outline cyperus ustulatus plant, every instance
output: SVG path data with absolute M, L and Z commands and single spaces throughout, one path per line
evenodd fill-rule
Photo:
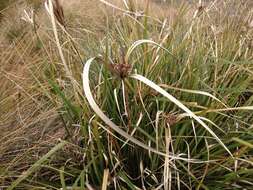
M 56 189 L 68 187 L 86 189 L 99 186 L 103 188 L 124 189 L 229 189 L 249 186 L 252 182 L 251 172 L 252 122 L 252 70 L 250 49 L 247 41 L 251 35 L 249 30 L 239 35 L 241 23 L 239 15 L 240 9 L 236 9 L 235 17 L 229 17 L 223 12 L 229 9 L 218 11 L 222 6 L 227 6 L 228 1 L 215 1 L 209 4 L 203 9 L 199 7 L 192 7 L 185 4 L 177 8 L 178 18 L 172 22 L 168 22 L 168 18 L 148 14 L 153 7 L 143 11 L 139 6 L 132 6 L 125 0 L 123 8 L 112 1 L 100 0 L 106 5 L 117 11 L 117 16 L 105 15 L 107 22 L 105 33 L 98 37 L 84 33 L 84 28 L 69 29 L 74 33 L 75 39 L 81 44 L 80 49 L 87 55 L 82 60 L 88 60 L 85 64 L 82 76 L 83 86 L 80 75 L 82 65 L 71 52 L 68 45 L 70 41 L 63 35 L 59 37 L 59 42 L 55 34 L 55 40 L 49 40 L 63 56 L 57 57 L 54 50 L 53 54 L 58 60 L 41 64 L 53 66 L 57 68 L 55 75 L 44 75 L 54 83 L 45 82 L 44 86 L 49 89 L 47 102 L 55 102 L 54 106 L 64 118 L 69 128 L 74 129 L 73 138 L 69 143 L 78 149 L 81 159 L 76 159 L 73 153 L 70 157 L 67 150 L 60 156 L 55 156 L 58 165 L 48 164 L 46 169 L 53 168 L 55 172 L 54 184 L 49 184 Z M 64 28 L 57 19 L 51 8 L 50 16 L 53 26 L 53 31 L 60 34 L 65 34 Z M 121 46 L 127 50 L 124 56 L 119 50 Z M 34 177 L 29 177 L 30 169 L 25 178 L 35 181 Z M 96 55 L 103 55 L 93 59 L 88 59 Z M 58 32 L 60 27 L 64 33 Z M 44 181 L 38 177 L 36 181 Z M 46 170 L 45 174 L 51 177 Z M 148 7 L 147 3 L 142 7 Z M 65 27 L 68 28 L 68 20 Z M 78 36 L 74 31 L 78 30 Z M 187 9 L 191 12 L 186 14 Z

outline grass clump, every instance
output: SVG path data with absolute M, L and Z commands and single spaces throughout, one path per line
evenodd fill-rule
M 42 19 L 44 8 L 36 14 L 36 31 L 28 29 L 24 35 L 15 37 L 12 44 L 16 48 L 3 51 L 2 55 L 10 59 L 0 59 L 2 63 L 0 80 L 5 80 L 6 84 L 0 102 L 2 115 L 1 124 L 3 131 L 0 137 L 2 155 L 0 159 L 0 186 L 9 188 L 54 189 L 184 189 L 250 189 L 252 185 L 252 126 L 253 118 L 251 113 L 253 109 L 252 68 L 253 52 L 252 45 L 253 29 L 251 25 L 253 19 L 251 1 L 236 1 L 210 2 L 203 5 L 183 3 L 179 4 L 157 4 L 153 1 L 144 1 L 138 4 L 134 1 L 107 1 L 101 0 L 97 2 L 104 19 L 96 20 L 91 28 L 84 28 L 92 24 L 73 19 L 73 13 L 68 13 L 68 7 L 50 1 L 46 4 L 48 17 Z M 25 80 L 21 83 L 10 64 L 11 60 L 24 59 Z M 167 8 L 173 11 L 173 16 L 156 11 Z M 18 87 L 17 91 L 8 88 L 8 84 Z M 95 7 L 92 1 L 86 9 Z

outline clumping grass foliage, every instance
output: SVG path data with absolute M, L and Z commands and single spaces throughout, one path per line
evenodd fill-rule
M 39 5 L 36 1 L 36 10 L 25 7 L 18 32 L 9 40 L 8 35 L 12 29 L 7 18 L 3 17 L 2 22 L 6 26 L 1 29 L 0 74 L 0 130 L 0 189 L 103 189 L 166 189 L 251 189 L 253 185 L 253 85 L 253 5 L 251 0 L 197 1 L 152 1 L 118 0 L 72 1 L 65 4 L 57 0 L 49 0 Z M 12 4 L 9 9 L 23 6 L 24 1 Z M 2 15 L 9 14 L 6 9 Z M 32 5 L 30 0 L 27 5 Z

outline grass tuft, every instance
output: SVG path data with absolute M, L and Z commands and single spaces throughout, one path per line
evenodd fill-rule
M 253 108 L 252 64 L 253 58 L 253 24 L 252 0 L 194 1 L 112 0 L 75 0 L 63 1 L 49 0 L 44 3 L 34 0 L 19 0 L 0 3 L 1 10 L 0 47 L 0 172 L 0 189 L 146 189 L 251 189 L 253 184 L 252 162 Z

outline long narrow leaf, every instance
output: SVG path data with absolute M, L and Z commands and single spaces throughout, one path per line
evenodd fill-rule
M 207 96 L 215 100 L 220 103 L 227 108 L 227 105 L 225 104 L 220 100 L 213 95 L 207 92 L 198 90 L 194 90 L 179 88 L 170 86 L 168 85 L 162 84 L 158 86 L 169 89 L 176 90 L 188 93 L 197 94 Z
M 133 43 L 128 50 L 126 54 L 126 61 L 127 63 L 130 56 L 134 49 L 138 47 L 138 46 L 142 44 L 147 43 L 154 45 L 164 50 L 168 53 L 174 57 L 175 57 L 170 51 L 159 44 L 151 40 L 145 39 L 141 39 L 143 40 L 138 40 Z
M 203 121 L 190 110 L 178 100 L 173 96 L 157 85 L 153 82 L 143 76 L 136 74 L 134 74 L 130 76 L 132 78 L 140 81 L 147 85 L 151 88 L 155 90 L 167 98 L 172 102 L 174 103 L 180 108 L 188 114 L 189 114 L 190 117 L 193 118 L 209 132 L 220 144 L 222 146 L 223 146 L 226 151 L 233 157 L 232 153 L 229 150 L 219 138 Z
M 232 140 L 237 142 L 243 145 L 252 149 L 253 149 L 253 144 L 250 143 L 241 139 L 234 137 Z
M 17 179 L 12 183 L 10 187 L 7 188 L 7 190 L 11 190 L 18 186 L 20 182 L 22 182 L 24 180 L 37 170 L 42 164 L 43 163 L 57 151 L 61 149 L 61 148 L 67 144 L 67 142 L 63 141 L 62 141 L 53 148 L 46 154 L 34 164 L 25 172 Z

